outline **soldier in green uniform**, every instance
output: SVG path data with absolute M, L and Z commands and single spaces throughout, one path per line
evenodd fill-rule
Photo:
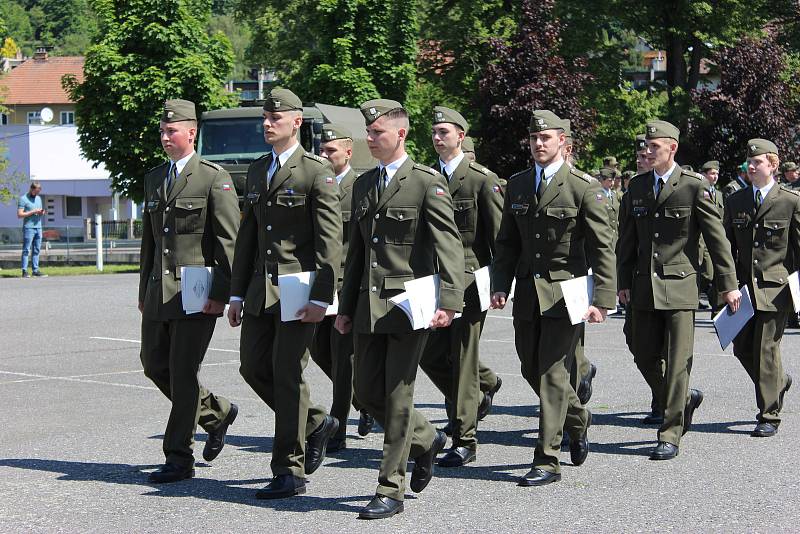
M 781 167 L 782 177 L 782 183 L 788 188 L 797 190 L 800 189 L 800 173 L 797 164 L 793 162 L 784 162 Z
M 633 353 L 645 364 L 644 374 L 649 384 L 661 384 L 661 404 L 664 408 L 664 420 L 658 434 L 658 444 L 649 457 L 655 461 L 677 457 L 681 438 L 690 428 L 694 412 L 703 400 L 702 392 L 689 388 L 694 335 L 694 315 L 698 300 L 696 276 L 700 264 L 699 241 L 701 232 L 714 262 L 717 287 L 722 291 L 725 302 L 736 311 L 741 297 L 736 285 L 735 268 L 717 209 L 708 196 L 708 183 L 701 175 L 681 169 L 673 160 L 678 147 L 679 129 L 664 121 L 647 122 L 647 158 L 653 170 L 633 178 L 621 208 L 620 237 L 617 248 L 617 261 L 620 301 L 635 308 L 631 328 Z
M 163 441 L 166 464 L 148 476 L 151 482 L 166 484 L 194 476 L 193 437 L 198 423 L 209 433 L 202 456 L 209 462 L 221 452 L 228 427 L 236 419 L 237 407 L 226 399 L 215 395 L 199 384 L 197 375 L 215 327 L 228 299 L 234 246 L 239 220 L 237 197 L 229 174 L 216 164 L 200 159 L 194 150 L 197 122 L 194 102 L 176 99 L 165 102 L 160 124 L 161 144 L 170 160 L 153 169 L 145 176 L 143 225 L 138 306 L 142 313 L 141 360 L 144 372 L 171 401 L 172 406 Z M 181 266 L 213 267 L 213 278 L 206 304 L 201 313 L 185 313 L 182 303 L 181 282 Z
M 707 248 L 703 245 L 703 253 L 700 274 L 698 278 L 701 290 L 706 292 L 711 308 L 711 314 L 712 318 L 724 305 L 716 288 L 713 282 L 714 278 L 713 263 Z M 715 160 L 711 160 L 704 163 L 701 169 L 701 173 L 709 183 L 708 195 L 716 206 L 721 219 L 723 214 L 723 195 L 716 187 L 719 177 L 719 162 Z
M 476 162 L 476 155 L 475 151 L 474 140 L 469 136 L 465 136 L 462 142 L 462 152 L 467 161 L 472 162 Z
M 413 330 L 405 313 L 388 300 L 404 291 L 405 282 L 435 274 L 439 276 L 439 303 L 429 327 L 442 328 L 449 326 L 455 313 L 463 309 L 464 255 L 454 218 L 453 204 L 445 178 L 428 167 L 414 163 L 405 152 L 405 143 L 410 126 L 406 110 L 396 101 L 380 99 L 366 102 L 360 107 L 367 125 L 367 141 L 371 154 L 380 162 L 379 166 L 359 176 L 353 186 L 351 232 L 336 327 L 343 335 L 353 329 L 355 354 L 355 396 L 384 428 L 384 443 L 376 496 L 360 511 L 360 517 L 369 519 L 386 518 L 403 510 L 406 466 L 409 457 L 415 459 L 409 488 L 418 493 L 423 490 L 432 478 L 436 456 L 446 444 L 446 436 L 436 430 L 412 405 L 417 368 L 429 333 L 427 329 Z
M 622 186 L 621 191 L 623 194 L 627 192 L 629 183 L 632 178 L 636 175 L 636 171 L 627 170 L 622 173 Z M 620 199 L 621 202 L 621 196 Z
M 275 432 L 271 463 L 273 480 L 255 494 L 258 499 L 272 499 L 288 497 L 305 492 L 305 475 L 313 473 L 324 460 L 327 442 L 338 431 L 338 421 L 310 402 L 310 390 L 303 377 L 316 325 L 323 320 L 328 306 L 333 302 L 340 259 L 342 223 L 339 200 L 339 190 L 332 167 L 326 160 L 305 152 L 298 142 L 298 132 L 302 123 L 302 101 L 289 90 L 275 87 L 264 102 L 264 137 L 273 150 L 250 165 L 247 173 L 243 219 L 236 246 L 228 317 L 232 326 L 242 326 L 240 345 L 241 376 L 275 413 Z M 279 275 L 313 272 L 309 302 L 299 310 L 296 318 L 281 317 Z
M 438 461 L 440 467 L 459 467 L 476 459 L 478 410 L 483 395 L 480 390 L 478 368 L 479 342 L 487 311 L 482 309 L 473 272 L 491 263 L 502 213 L 503 193 L 498 176 L 482 166 L 465 159 L 460 147 L 469 125 L 462 115 L 455 110 L 438 105 L 433 111 L 432 141 L 439 158 L 436 166 L 447 179 L 454 206 L 454 217 L 462 241 L 465 266 L 464 282 L 465 292 L 463 315 L 446 328 L 438 329 L 430 333 L 419 365 L 452 405 L 452 448 Z
M 587 432 L 592 416 L 578 399 L 569 376 L 580 331 L 569 319 L 559 282 L 584 275 L 592 267 L 595 287 L 593 301 L 584 319 L 600 323 L 615 303 L 614 255 L 605 198 L 598 182 L 587 178 L 585 174 L 564 164 L 562 150 L 565 140 L 563 120 L 549 110 L 533 111 L 529 128 L 531 152 L 537 164 L 509 179 L 492 274 L 492 308 L 501 309 L 505 306 L 513 277 L 517 279 L 513 307 L 516 346 L 523 375 L 540 398 L 539 432 L 531 470 L 518 481 L 520 486 L 540 486 L 561 480 L 559 456 L 564 428 L 569 435 L 571 459 L 574 465 L 582 465 L 590 451 Z
M 736 168 L 737 176 L 731 180 L 722 188 L 723 196 L 723 202 L 731 194 L 741 189 L 746 188 L 749 186 L 747 175 L 747 163 L 745 162 Z
M 754 384 L 758 409 L 758 422 L 751 435 L 757 437 L 769 437 L 776 434 L 781 422 L 780 415 L 785 394 L 792 384 L 792 377 L 785 373 L 782 365 L 780 347 L 787 315 L 794 312 L 787 277 L 800 267 L 800 194 L 778 185 L 774 178 L 778 165 L 778 150 L 773 142 L 763 139 L 750 139 L 748 143 L 748 175 L 752 186 L 740 190 L 729 196 L 725 207 L 724 226 L 734 254 L 739 283 L 747 285 L 753 305 L 755 314 L 734 340 L 734 352 Z
M 328 315 L 317 326 L 310 356 L 332 381 L 333 387 L 330 415 L 339 421 L 337 433 L 328 441 L 327 452 L 335 452 L 346 448 L 346 429 L 351 403 L 360 414 L 358 433 L 363 436 L 371 431 L 374 420 L 360 405 L 353 396 L 353 370 L 352 366 L 353 350 L 352 334 L 342 335 L 333 326 L 335 315 Z M 349 164 L 352 157 L 353 145 L 352 134 L 340 125 L 325 124 L 322 131 L 321 156 L 331 162 L 340 191 L 340 204 L 343 223 L 341 265 L 338 278 L 337 291 L 341 290 L 342 278 L 350 231 L 352 186 L 357 176 Z
M 603 192 L 607 199 L 607 208 L 613 239 L 613 244 L 615 247 L 618 237 L 618 217 L 621 197 L 614 188 L 614 183 L 617 173 L 613 168 L 604 167 L 600 169 L 600 182 Z

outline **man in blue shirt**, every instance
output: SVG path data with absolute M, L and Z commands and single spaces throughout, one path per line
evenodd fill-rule
M 39 257 L 42 234 L 42 216 L 45 212 L 40 195 L 42 185 L 37 181 L 33 181 L 30 186 L 29 192 L 21 196 L 18 202 L 17 216 L 23 220 L 22 278 L 30 277 L 27 270 L 29 256 L 32 248 L 32 273 L 34 277 L 42 277 L 46 276 L 39 271 Z

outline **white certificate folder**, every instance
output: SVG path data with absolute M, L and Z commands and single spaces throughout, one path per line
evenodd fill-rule
M 311 288 L 317 273 L 313 271 L 290 274 L 278 275 L 278 283 L 280 298 L 281 322 L 289 322 L 299 320 L 297 316 L 297 312 L 310 301 Z M 334 292 L 334 300 L 333 304 L 329 305 L 326 311 L 326 315 L 335 315 L 338 311 L 338 297 Z
M 754 315 L 754 310 L 747 285 L 740 289 L 742 295 L 739 308 L 734 314 L 727 305 L 713 318 L 714 326 L 722 348 L 724 351 Z
M 405 291 L 389 299 L 394 305 L 398 307 L 406 314 L 413 329 L 416 330 L 428 328 L 430 323 L 438 308 L 439 278 L 438 274 L 415 279 L 404 283 Z
M 202 266 L 183 266 L 181 269 L 181 293 L 183 310 L 188 314 L 201 312 L 207 302 L 213 279 L 213 268 Z

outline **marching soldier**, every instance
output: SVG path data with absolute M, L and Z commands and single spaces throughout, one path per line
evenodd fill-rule
M 731 194 L 743 188 L 747 188 L 749 184 L 747 176 L 747 163 L 743 162 L 737 169 L 737 176 L 722 188 L 723 196 L 723 202 Z
M 713 264 L 708 250 L 703 243 L 702 248 L 703 252 L 701 268 L 698 278 L 700 282 L 700 289 L 706 292 L 712 311 L 712 318 L 724 305 L 714 284 L 714 274 Z M 719 178 L 719 161 L 712 160 L 704 163 L 701 169 L 701 173 L 709 183 L 708 194 L 715 205 L 722 219 L 724 207 L 723 202 L 723 194 L 715 188 Z
M 584 318 L 592 322 L 603 322 L 608 308 L 614 307 L 614 256 L 604 196 L 598 183 L 564 164 L 562 150 L 565 140 L 563 121 L 550 110 L 533 111 L 530 127 L 530 146 L 536 165 L 509 179 L 492 276 L 492 307 L 502 309 L 506 304 L 512 279 L 517 278 L 513 309 L 516 347 L 522 366 L 522 374 L 540 398 L 539 433 L 531 470 L 518 481 L 520 486 L 540 486 L 561 480 L 559 456 L 564 428 L 569 435 L 571 459 L 574 465 L 582 465 L 590 451 L 587 432 L 592 416 L 580 402 L 571 384 L 569 375 L 580 330 L 570 321 L 559 285 L 561 281 L 585 275 L 592 267 L 595 287 L 593 302 Z
M 213 333 L 217 318 L 222 315 L 229 292 L 234 245 L 239 223 L 238 202 L 230 175 L 216 164 L 200 159 L 193 148 L 198 126 L 194 102 L 174 99 L 165 102 L 160 124 L 161 144 L 170 160 L 152 170 L 145 177 L 145 199 L 138 306 L 142 315 L 141 360 L 145 373 L 170 400 L 172 406 L 163 441 L 166 463 L 148 477 L 154 483 L 173 482 L 194 477 L 193 438 L 198 422 L 208 434 L 203 453 L 204 460 L 211 461 L 221 453 L 227 429 L 237 416 L 237 407 L 225 398 L 215 395 L 199 384 L 197 375 Z M 207 302 L 201 313 L 187 313 L 183 310 L 181 287 L 181 266 L 213 267 L 213 277 Z
M 793 162 L 784 162 L 781 167 L 782 175 L 782 183 L 786 185 L 786 187 L 797 190 L 800 189 L 800 173 L 797 164 Z
M 699 265 L 699 240 L 701 232 L 714 262 L 716 281 L 726 303 L 734 310 L 738 309 L 740 294 L 737 289 L 733 262 L 717 209 L 708 195 L 708 182 L 698 174 L 682 170 L 673 160 L 678 147 L 679 129 L 664 121 L 652 121 L 647 124 L 647 158 L 653 169 L 633 179 L 623 201 L 617 261 L 620 301 L 635 308 L 631 326 L 633 352 L 645 365 L 644 371 L 648 383 L 662 383 L 661 404 L 664 409 L 664 420 L 658 433 L 658 444 L 649 457 L 654 460 L 667 460 L 677 456 L 681 438 L 690 428 L 694 412 L 703 400 L 702 391 L 688 388 L 694 337 L 694 315 L 698 300 L 696 276 Z
M 453 200 L 455 222 L 461 237 L 466 271 L 464 275 L 465 298 L 462 318 L 455 319 L 449 327 L 438 329 L 430 333 L 419 365 L 452 405 L 452 448 L 437 462 L 440 467 L 456 467 L 475 461 L 477 448 L 477 428 L 479 405 L 483 396 L 480 391 L 478 368 L 479 342 L 487 311 L 482 311 L 473 272 L 491 263 L 502 214 L 503 194 L 498 176 L 479 164 L 468 162 L 459 148 L 469 125 L 462 115 L 453 109 L 436 106 L 433 115 L 432 138 L 435 150 L 440 156 L 437 166 L 448 181 L 450 194 Z
M 275 87 L 264 102 L 264 137 L 273 150 L 248 167 L 243 218 L 236 245 L 228 318 L 231 326 L 242 326 L 240 345 L 241 376 L 275 413 L 275 432 L 271 463 L 273 481 L 255 494 L 258 499 L 278 499 L 305 493 L 305 475 L 313 473 L 325 458 L 327 442 L 338 430 L 338 421 L 310 402 L 310 390 L 303 377 L 316 325 L 323 320 L 328 306 L 332 303 L 339 269 L 342 227 L 338 187 L 330 164 L 325 160 L 305 152 L 297 141 L 302 119 L 302 101 L 288 89 Z M 300 309 L 296 319 L 281 317 L 279 275 L 313 272 L 309 302 Z
M 784 372 L 781 360 L 780 345 L 788 313 L 793 313 L 792 300 L 788 284 L 788 275 L 800 268 L 800 194 L 778 185 L 774 178 L 779 163 L 777 146 L 769 140 L 752 139 L 748 141 L 748 175 L 752 186 L 731 194 L 726 202 L 724 224 L 734 254 L 739 282 L 748 286 L 755 314 L 734 340 L 734 353 L 755 385 L 756 400 L 759 411 L 758 422 L 751 435 L 757 437 L 769 437 L 776 434 L 781 422 L 780 415 L 785 394 L 792 384 L 792 377 Z
M 318 324 L 310 356 L 332 381 L 333 387 L 330 415 L 339 421 L 337 433 L 328 441 L 327 452 L 335 452 L 346 448 L 346 429 L 351 403 L 360 413 L 358 431 L 360 435 L 365 436 L 371 431 L 374 420 L 360 405 L 353 396 L 353 369 L 352 365 L 353 351 L 352 333 L 341 335 L 333 326 L 335 315 L 329 315 Z M 343 224 L 341 266 L 337 286 L 337 291 L 341 290 L 342 278 L 350 231 L 352 186 L 357 176 L 349 164 L 352 157 L 353 145 L 352 135 L 339 125 L 325 124 L 322 133 L 321 156 L 331 162 L 340 191 L 340 204 Z
M 475 148 L 473 139 L 469 136 L 465 136 L 462 142 L 462 151 L 466 159 L 470 162 L 476 162 L 476 157 Z
M 425 489 L 432 477 L 436 457 L 446 443 L 446 435 L 436 430 L 412 405 L 417 368 L 429 334 L 427 329 L 413 330 L 406 315 L 388 300 L 404 291 L 404 282 L 435 274 L 439 276 L 439 306 L 430 324 L 431 328 L 446 328 L 463 306 L 464 255 L 453 215 L 453 205 L 446 180 L 436 171 L 413 162 L 404 150 L 410 126 L 406 110 L 396 101 L 380 99 L 366 102 L 361 107 L 367 126 L 367 141 L 370 151 L 381 164 L 358 177 L 353 187 L 351 233 L 336 327 L 343 334 L 353 330 L 355 354 L 355 396 L 384 428 L 384 444 L 376 495 L 359 513 L 360 518 L 376 519 L 389 517 L 403 510 L 406 466 L 409 457 L 415 459 L 409 488 L 418 493 Z

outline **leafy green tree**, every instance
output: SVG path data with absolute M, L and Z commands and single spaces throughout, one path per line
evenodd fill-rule
M 114 189 L 131 198 L 141 199 L 143 195 L 142 179 L 147 170 L 163 161 L 164 156 L 159 144 L 158 123 L 164 100 L 170 98 L 184 98 L 196 102 L 199 111 L 235 105 L 235 97 L 224 93 L 223 84 L 233 64 L 233 54 L 227 38 L 219 33 L 209 36 L 205 30 L 210 12 L 210 1 L 162 0 L 129 0 L 125 2 L 110 0 L 94 0 L 94 8 L 100 17 L 102 29 L 99 40 L 88 51 L 84 68 L 85 80 L 79 85 L 74 78 L 64 79 L 64 84 L 76 106 L 77 122 L 81 149 L 87 159 L 104 164 L 111 176 Z
M 12 37 L 17 44 L 23 49 L 23 52 L 28 54 L 33 51 L 30 48 L 34 38 L 33 28 L 30 22 L 30 18 L 24 7 L 12 0 L 0 0 L 0 9 L 6 28 L 6 36 Z
M 251 40 L 251 32 L 248 25 L 244 24 L 240 21 L 236 20 L 234 16 L 229 14 L 211 16 L 208 26 L 208 32 L 213 35 L 219 32 L 227 36 L 230 41 L 234 54 L 234 66 L 231 75 L 232 79 L 246 79 L 249 73 L 250 68 L 246 58 L 246 54 Z

